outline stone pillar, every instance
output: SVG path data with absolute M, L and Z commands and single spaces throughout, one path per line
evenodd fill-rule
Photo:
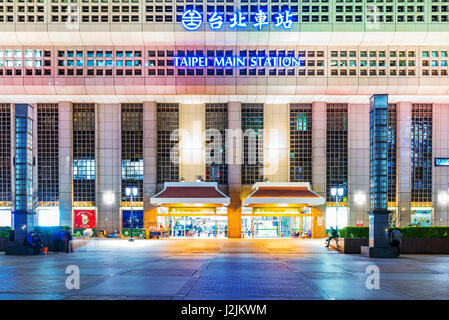
M 408 226 L 411 221 L 411 136 L 412 114 L 412 102 L 399 102 L 397 105 L 397 145 L 398 181 L 397 179 L 398 187 L 398 206 L 399 226 Z
M 326 102 L 314 102 L 312 106 L 312 180 L 311 182 L 313 191 L 326 198 L 326 143 L 327 125 Z
M 97 104 L 96 149 L 96 180 L 97 186 L 96 191 L 97 223 L 97 227 L 105 228 L 108 233 L 115 231 L 119 232 L 121 225 L 120 211 L 121 201 L 121 108 L 120 104 Z M 109 197 L 112 193 L 112 203 L 107 203 L 104 196 Z
M 432 226 L 449 226 L 449 203 L 446 202 L 448 198 L 449 174 L 449 167 L 441 166 L 434 166 L 432 174 L 432 185 L 434 214 L 432 220 Z M 432 135 L 433 157 L 436 158 L 441 157 L 446 159 L 449 155 L 449 148 L 448 144 L 449 138 L 449 126 L 447 125 L 449 117 L 449 104 L 434 104 L 433 109 L 432 122 L 433 126 Z M 444 200 L 441 203 L 440 200 Z
M 184 179 L 185 182 L 195 182 L 198 175 L 205 179 L 206 167 L 205 160 L 206 156 L 205 143 L 205 104 L 184 104 L 180 106 L 180 156 L 180 177 Z
M 59 154 L 59 200 L 60 222 L 61 226 L 70 226 L 73 232 L 72 209 L 72 172 L 73 174 L 72 166 L 73 162 L 72 153 L 72 104 L 69 102 L 58 102 L 58 114 Z
M 369 136 L 370 132 L 369 121 L 369 104 L 348 104 L 348 186 L 349 217 L 348 226 L 355 226 L 359 223 L 363 223 L 364 227 L 368 225 L 369 215 L 368 217 L 369 205 L 369 175 L 370 153 L 370 143 Z
M 230 198 L 230 204 L 228 208 L 228 238 L 241 238 L 241 174 L 242 152 L 241 120 L 241 102 L 228 102 L 228 132 L 226 136 L 227 140 L 227 147 L 228 179 L 228 195 Z
M 289 104 L 264 104 L 264 137 L 263 141 L 264 171 L 264 178 L 265 178 L 272 182 L 289 182 L 289 132 L 290 128 L 289 123 Z
M 326 146 L 327 124 L 327 107 L 326 102 L 314 102 L 312 105 L 312 179 L 311 183 L 313 191 L 326 198 Z M 314 208 L 317 210 L 323 212 L 324 218 L 324 228 L 325 226 L 325 213 L 326 205 L 321 205 Z
M 156 102 L 143 102 L 143 146 L 144 168 L 143 186 L 144 194 L 144 228 L 148 228 L 152 224 L 157 223 L 157 208 L 150 203 L 151 197 L 158 191 L 157 188 L 157 109 Z

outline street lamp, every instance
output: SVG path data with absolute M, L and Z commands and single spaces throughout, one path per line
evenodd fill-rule
M 125 191 L 126 195 L 131 197 L 131 214 L 130 218 L 131 226 L 131 236 L 129 240 L 131 242 L 135 241 L 134 240 L 133 235 L 133 199 L 138 193 L 138 188 L 136 187 L 126 187 Z
M 331 191 L 331 196 L 335 197 L 336 201 L 336 228 L 338 231 L 338 209 L 339 197 L 343 196 L 344 192 L 344 188 L 342 187 L 332 187 L 330 191 Z

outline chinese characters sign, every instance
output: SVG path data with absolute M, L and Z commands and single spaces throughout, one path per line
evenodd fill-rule
M 245 15 L 242 11 L 234 12 L 228 24 L 228 28 L 232 30 L 252 28 L 258 30 L 262 30 L 269 25 L 269 13 L 259 9 L 255 14 L 253 22 L 248 21 L 247 15 Z M 194 31 L 200 28 L 203 23 L 203 17 L 201 12 L 192 9 L 184 12 L 181 19 L 181 22 L 184 28 L 189 31 Z M 282 29 L 291 30 L 293 23 L 293 15 L 287 10 L 275 13 L 275 20 L 274 27 Z M 209 25 L 210 29 L 218 31 L 222 29 L 225 23 L 225 16 L 223 13 L 219 13 L 215 11 L 209 17 L 206 22 Z
M 95 210 L 86 210 L 82 209 L 84 210 L 74 210 L 74 228 L 79 229 L 77 228 L 84 229 L 90 229 L 95 228 Z

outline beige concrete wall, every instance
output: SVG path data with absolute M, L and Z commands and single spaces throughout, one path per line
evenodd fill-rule
M 433 169 L 432 176 L 433 186 L 432 184 L 434 215 L 432 221 L 432 225 L 437 226 L 449 226 L 449 203 L 440 203 L 439 198 L 440 194 L 447 197 L 449 182 L 449 167 L 434 166 Z M 445 158 L 449 157 L 449 147 L 448 143 L 449 139 L 449 104 L 433 104 L 433 138 L 432 136 L 433 143 L 433 157 L 441 157 Z
M 397 104 L 397 152 L 398 174 L 398 203 L 399 225 L 402 226 L 409 226 L 411 219 L 410 213 L 411 209 L 411 128 L 412 106 L 412 102 L 401 102 Z
M 150 223 L 157 223 L 157 209 L 150 202 L 151 197 L 157 192 L 156 187 L 157 189 L 157 111 L 156 102 L 143 102 L 143 136 L 144 176 L 143 180 L 144 200 L 144 227 L 148 227 Z
M 348 109 L 348 196 L 349 212 L 348 225 L 352 226 L 356 226 L 357 222 L 362 223 L 367 227 L 369 223 L 368 219 L 369 201 L 369 176 L 370 154 L 370 139 L 369 104 L 349 104 Z M 365 202 L 362 204 L 355 203 L 356 195 L 365 196 Z
M 180 107 L 180 175 L 186 182 L 195 182 L 197 177 L 200 176 L 205 180 L 205 158 L 206 154 L 205 145 L 205 104 L 182 104 Z
M 314 102 L 312 105 L 312 181 L 311 181 L 313 190 L 322 196 L 326 197 L 326 139 L 327 129 L 326 120 L 327 122 L 326 106 L 326 102 Z
M 96 165 L 97 169 L 96 176 L 96 187 L 97 227 L 101 228 L 105 228 L 108 232 L 119 231 L 121 226 L 120 208 L 121 202 L 121 108 L 120 104 L 98 104 L 96 112 L 97 125 L 96 130 Z M 104 198 L 104 194 L 112 193 L 114 196 L 114 200 L 112 204 L 105 203 Z
M 60 220 L 61 226 L 69 226 L 73 227 L 72 214 L 72 165 L 73 161 L 72 150 L 72 104 L 69 102 L 58 102 L 59 114 L 58 126 L 59 144 L 59 200 Z
M 289 132 L 290 128 L 289 123 L 289 104 L 264 104 L 264 130 L 263 149 L 264 165 L 264 177 L 270 181 L 275 182 L 285 182 L 289 181 Z

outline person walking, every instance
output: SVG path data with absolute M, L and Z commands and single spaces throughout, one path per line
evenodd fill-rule
M 402 238 L 402 234 L 399 230 L 395 229 L 390 233 L 390 245 L 391 247 L 395 247 L 397 248 L 398 256 L 400 255 L 400 245 Z
M 65 252 L 68 253 L 72 252 L 73 251 L 71 245 L 72 247 L 72 242 L 71 242 L 73 237 L 72 236 L 71 232 L 68 230 L 66 230 L 65 233 L 65 237 L 66 241 Z
M 339 247 L 338 240 L 339 234 L 337 229 L 334 229 L 331 225 L 331 230 L 330 234 L 328 238 L 326 247 L 329 247 L 330 243 L 331 240 L 334 239 L 336 243 L 337 247 Z

